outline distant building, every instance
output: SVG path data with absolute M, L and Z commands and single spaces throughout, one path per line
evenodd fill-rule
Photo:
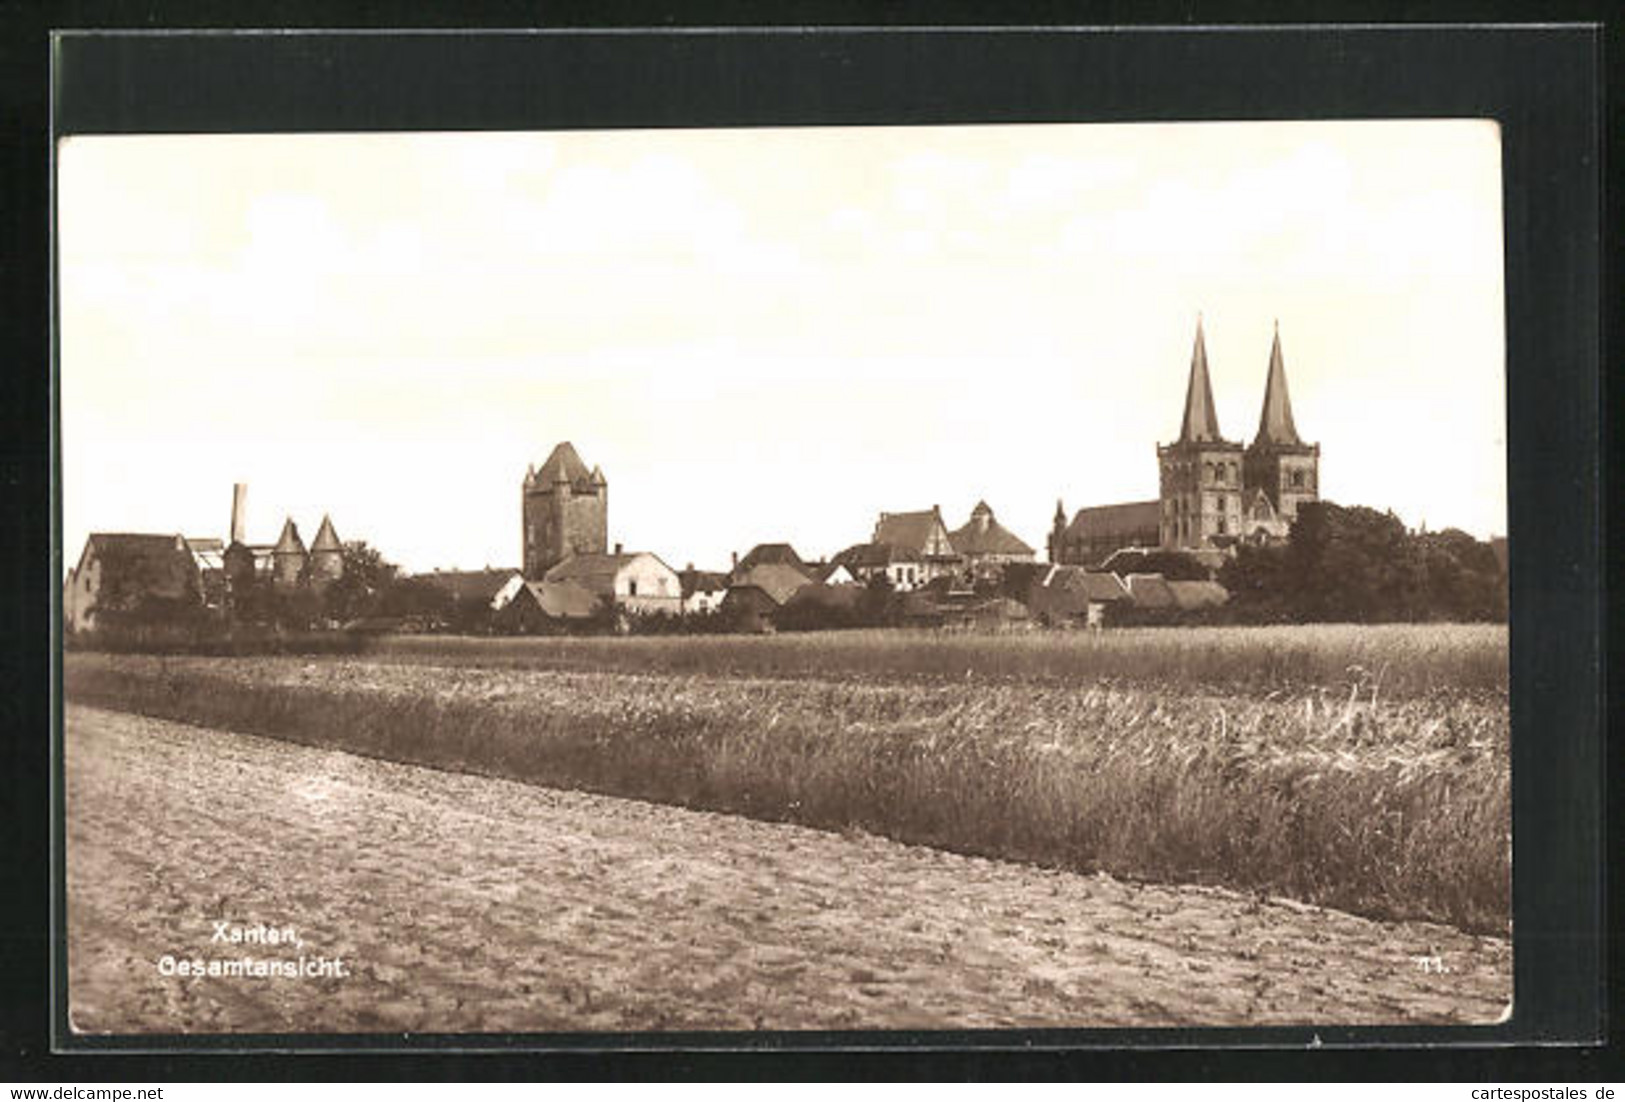
M 493 609 L 497 607 L 497 598 L 501 593 L 511 597 L 523 580 L 518 571 L 510 568 L 487 568 L 482 570 L 464 571 L 438 570 L 412 575 L 412 581 L 420 581 L 440 590 L 458 604 L 466 606 L 482 605 Z
M 1146 501 L 1092 507 L 1080 509 L 1068 524 L 1063 507 L 1059 501 L 1049 544 L 1050 562 L 1060 564 L 1096 567 L 1117 551 L 1128 548 L 1149 549 L 1158 547 L 1161 535 L 1159 502 Z
M 954 550 L 974 573 L 990 567 L 1013 562 L 1031 562 L 1034 557 L 1034 549 L 997 522 L 992 509 L 985 501 L 979 501 L 973 509 L 967 524 L 949 534 L 950 542 Z
M 882 512 L 877 520 L 871 542 L 878 544 L 888 544 L 903 551 L 912 552 L 920 557 L 922 581 L 928 582 L 935 577 L 956 573 L 964 567 L 964 560 L 957 551 L 943 522 L 939 506 L 933 505 L 931 509 L 911 512 L 893 513 Z
M 287 518 L 280 537 L 273 549 L 273 583 L 276 588 L 285 590 L 297 587 L 304 578 L 304 573 L 308 558 L 307 550 L 292 518 Z
M 607 482 L 600 467 L 589 471 L 569 441 L 558 444 L 540 468 L 529 468 L 522 484 L 522 549 L 521 570 L 527 579 L 542 579 L 552 568 L 571 556 L 600 555 L 607 553 Z
M 720 608 L 728 587 L 728 574 L 720 572 L 700 571 L 690 565 L 685 569 L 678 572 L 682 601 L 681 611 L 686 614 L 703 614 L 713 612 Z
M 535 582 L 521 579 L 511 587 L 507 586 L 492 599 L 497 602 L 491 622 L 498 630 L 514 633 L 533 633 L 549 631 L 594 617 L 601 605 L 599 596 L 584 586 L 574 581 Z
M 832 561 L 807 564 L 813 580 L 826 587 L 851 586 L 858 584 L 858 579 L 844 564 Z
M 341 578 L 344 570 L 343 547 L 329 516 L 324 514 L 310 548 L 307 564 L 307 579 L 312 588 L 320 591 Z
M 1198 550 L 1230 548 L 1241 541 L 1268 542 L 1285 539 L 1302 503 L 1318 500 L 1319 445 L 1303 442 L 1294 424 L 1277 326 L 1272 344 L 1258 432 L 1250 446 L 1225 439 L 1218 426 L 1202 325 L 1198 318 L 1180 434 L 1172 444 L 1158 445 L 1159 499 L 1081 509 L 1069 522 L 1059 502 L 1049 541 L 1050 559 L 1056 563 L 1096 565 L 1123 548 Z
M 810 579 L 813 572 L 789 543 L 764 543 L 755 546 L 735 564 L 732 573 L 737 577 L 759 565 L 783 565 L 791 567 Z
M 892 588 L 899 592 L 907 592 L 925 584 L 928 580 L 925 564 L 918 552 L 886 543 L 871 542 L 852 546 L 843 550 L 832 559 L 832 564 L 845 569 L 857 583 L 867 585 L 877 576 L 884 576 Z
M 1099 628 L 1108 624 L 1113 609 L 1127 606 L 1133 598 L 1117 576 L 1110 573 L 1089 571 L 1077 566 L 1052 565 L 1044 574 L 1033 581 L 1028 589 L 1025 602 L 1035 618 L 1047 625 Z
M 818 584 L 787 562 L 757 564 L 747 569 L 735 571 L 721 607 L 724 613 L 734 618 L 736 624 L 744 630 L 770 631 L 772 616 L 799 591 Z
M 344 546 L 329 516 L 324 513 L 312 545 L 307 549 L 292 518 L 287 517 L 280 535 L 275 544 L 252 544 L 245 542 L 247 484 L 234 484 L 230 542 L 219 556 L 227 594 L 257 581 L 267 581 L 280 590 L 286 591 L 307 586 L 319 592 L 344 576 Z
M 89 536 L 77 563 L 70 573 L 64 588 L 63 626 L 72 633 L 92 631 L 103 625 L 107 614 L 138 613 L 165 604 L 178 608 L 198 607 L 202 602 L 202 580 L 197 561 L 186 539 L 179 535 L 115 533 L 95 533 Z
M 624 612 L 679 614 L 682 605 L 681 584 L 678 574 L 651 552 L 622 553 L 618 547 L 614 553 L 589 553 L 572 555 L 548 570 L 543 580 L 547 582 L 575 582 L 598 599 Z
M 204 605 L 212 609 L 219 609 L 225 604 L 227 585 L 224 557 L 225 544 L 221 539 L 209 537 L 200 538 L 186 537 L 186 543 L 199 570 Z

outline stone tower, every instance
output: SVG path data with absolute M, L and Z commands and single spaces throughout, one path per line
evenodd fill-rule
M 1198 319 L 1180 438 L 1172 444 L 1157 446 L 1160 471 L 1160 545 L 1170 549 L 1195 549 L 1211 546 L 1214 536 L 1231 537 L 1241 532 L 1243 445 L 1223 439 L 1218 426 L 1208 367 L 1200 315 Z
M 1300 503 L 1318 501 L 1318 476 L 1319 444 L 1305 444 L 1296 430 L 1288 390 L 1277 322 L 1270 357 L 1266 387 L 1257 435 L 1246 450 L 1244 462 L 1244 483 L 1249 496 L 1256 490 L 1267 497 L 1282 522 L 1295 520 Z
M 281 535 L 273 550 L 273 584 L 280 589 L 289 589 L 300 585 L 308 558 L 305 546 L 291 517 L 286 519 Z
M 522 574 L 529 579 L 540 579 L 551 567 L 573 555 L 607 552 L 607 481 L 598 466 L 589 471 L 570 442 L 559 443 L 541 467 L 528 469 L 522 488 Z
M 343 547 L 328 515 L 324 514 L 321 523 L 309 549 L 309 580 L 311 585 L 319 590 L 342 577 L 344 568 Z

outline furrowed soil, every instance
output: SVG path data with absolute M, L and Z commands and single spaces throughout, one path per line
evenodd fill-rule
M 1390 923 L 1221 889 L 1147 885 L 974 858 L 881 840 L 415 767 L 71 704 L 66 710 L 67 888 L 70 1022 L 85 1033 L 738 1030 L 1440 1023 L 1496 1021 L 1512 998 L 1509 942 L 1424 923 Z M 242 956 L 342 958 L 344 978 L 186 978 L 160 975 L 160 959 L 233 959 Z M 302 949 L 212 942 L 218 922 L 295 928 Z

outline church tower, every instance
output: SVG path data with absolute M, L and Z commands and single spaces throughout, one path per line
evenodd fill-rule
M 1212 546 L 1214 537 L 1232 538 L 1240 532 L 1241 522 L 1243 446 L 1224 439 L 1219 430 L 1209 374 L 1201 319 L 1199 314 L 1180 436 L 1174 443 L 1157 446 L 1160 471 L 1160 545 L 1167 549 L 1194 549 Z
M 598 466 L 589 471 L 570 442 L 559 443 L 541 467 L 528 469 L 522 487 L 522 573 L 527 579 L 538 580 L 552 567 L 572 555 L 607 552 L 607 481 Z
M 1319 444 L 1305 444 L 1295 427 L 1287 385 L 1277 322 L 1270 356 L 1266 387 L 1257 435 L 1245 452 L 1244 479 L 1248 497 L 1260 493 L 1267 498 L 1284 527 L 1294 519 L 1301 504 L 1318 500 L 1318 476 Z

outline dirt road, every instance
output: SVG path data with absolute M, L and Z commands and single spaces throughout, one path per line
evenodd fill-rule
M 1211 889 L 1151 886 L 976 859 L 884 841 L 415 768 L 225 732 L 69 706 L 66 757 L 70 1021 L 80 1032 L 385 1032 L 855 1029 L 1481 1022 L 1497 1020 L 1511 997 L 1509 943 L 1424 924 L 1392 924 Z M 180 976 L 179 967 L 255 968 L 303 958 L 314 976 Z

